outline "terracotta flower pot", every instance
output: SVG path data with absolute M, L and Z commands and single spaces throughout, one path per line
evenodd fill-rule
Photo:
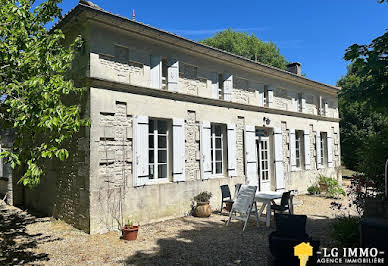
M 320 191 L 322 192 L 326 192 L 327 191 L 327 187 L 326 183 L 319 183 Z
M 197 204 L 195 210 L 195 215 L 198 217 L 209 217 L 211 215 L 212 211 L 211 206 L 210 208 L 209 202 L 197 202 Z
M 131 227 L 127 226 L 123 226 L 122 229 L 122 238 L 125 240 L 136 240 L 137 238 L 138 231 L 139 227 L 137 226 L 133 226 Z

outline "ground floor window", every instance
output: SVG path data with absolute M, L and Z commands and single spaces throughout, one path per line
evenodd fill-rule
M 296 167 L 298 168 L 302 168 L 302 163 L 303 145 L 303 131 L 297 130 L 295 132 L 295 149 Z
M 320 158 L 321 162 L 320 162 L 323 167 L 327 162 L 327 133 L 323 132 L 321 132 L 320 135 Z
M 211 156 L 212 174 L 217 175 L 222 175 L 224 172 L 224 152 L 225 134 L 226 130 L 225 129 L 225 125 L 219 124 L 212 124 L 211 127 L 211 136 L 210 134 L 211 140 L 210 139 L 211 149 Z
M 169 168 L 169 134 L 171 125 L 168 120 L 150 119 L 149 122 L 149 130 L 148 134 L 149 138 L 149 179 L 153 180 L 166 179 L 168 178 Z

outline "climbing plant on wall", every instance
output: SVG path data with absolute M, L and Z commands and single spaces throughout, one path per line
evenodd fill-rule
M 48 32 L 45 26 L 48 22 L 61 17 L 61 11 L 58 7 L 59 0 L 48 0 L 34 8 L 32 0 L 0 0 L 0 124 L 0 128 L 11 130 L 14 136 L 13 147 L 0 154 L 13 168 L 17 168 L 20 175 L 20 182 L 25 185 L 31 187 L 38 185 L 43 174 L 46 161 L 55 158 L 63 161 L 70 156 L 65 144 L 83 127 L 88 125 L 88 120 L 81 117 L 81 99 L 84 89 L 76 87 L 73 82 L 66 78 L 71 71 L 72 62 L 82 44 L 81 37 L 76 38 L 69 46 L 64 46 L 65 37 L 59 29 Z M 65 99 L 71 98 L 71 104 L 67 104 Z

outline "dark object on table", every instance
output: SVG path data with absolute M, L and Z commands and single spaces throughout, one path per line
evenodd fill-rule
M 303 242 L 308 242 L 313 248 L 313 256 L 309 257 L 307 265 L 316 265 L 317 259 L 317 255 L 316 253 L 319 249 L 320 241 L 314 240 L 306 233 L 305 229 L 307 217 L 306 215 L 275 214 L 276 231 L 272 232 L 269 236 L 269 247 L 272 255 L 275 259 L 275 265 L 300 265 L 299 258 L 294 255 L 294 247 L 299 244 Z

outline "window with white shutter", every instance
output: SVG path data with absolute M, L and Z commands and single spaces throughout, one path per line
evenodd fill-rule
M 201 137 L 200 138 L 200 143 L 201 161 L 200 159 L 201 165 L 201 175 L 202 179 L 208 179 L 210 176 L 212 172 L 211 153 L 211 127 L 210 122 L 204 121 L 201 124 L 200 133 Z
M 301 110 L 299 110 L 303 113 L 307 112 L 306 111 L 306 98 L 305 93 L 301 93 Z
M 303 147 L 304 142 L 303 131 L 299 130 L 296 130 L 295 133 L 295 149 L 296 167 L 298 169 L 302 169 L 303 161 L 304 148 Z
M 230 177 L 237 176 L 237 168 L 236 149 L 236 128 L 235 124 L 228 124 L 227 127 L 227 138 L 228 146 L 227 144 L 228 162 L 228 174 Z
M 283 162 L 283 140 L 281 128 L 274 128 L 274 158 L 275 168 L 276 186 L 276 190 L 280 190 L 280 191 L 285 189 L 284 171 Z
M 304 156 L 305 168 L 306 170 L 310 170 L 311 168 L 310 161 L 310 135 L 309 130 L 305 130 L 307 131 L 304 131 Z
M 176 59 L 170 58 L 167 61 L 168 66 L 167 73 L 168 71 L 167 78 L 167 87 L 169 91 L 172 91 L 177 92 L 178 90 L 179 72 L 179 63 Z
M 185 142 L 184 123 L 184 119 L 173 119 L 173 181 L 175 182 L 184 181 L 185 179 Z
M 320 135 L 320 161 L 321 167 L 322 167 L 326 166 L 328 161 L 327 158 L 327 133 L 325 132 L 321 132 Z
M 321 169 L 322 167 L 322 162 L 321 145 L 321 141 L 320 132 L 316 132 L 315 146 L 316 148 L 316 159 L 317 169 Z
M 333 140 L 331 132 L 328 132 L 327 135 L 327 163 L 328 167 L 333 167 Z
M 273 89 L 274 88 L 270 87 L 268 89 L 268 105 L 266 105 L 270 108 L 272 107 L 273 103 L 273 99 L 274 95 L 273 93 Z
M 224 176 L 224 168 L 226 159 L 224 153 L 225 149 L 224 149 L 226 133 L 225 125 L 213 123 L 211 125 L 211 134 L 210 138 L 211 138 L 210 142 L 211 150 L 211 166 L 212 170 L 211 173 L 213 177 L 216 176 Z
M 151 66 L 150 67 L 150 84 L 151 88 L 160 89 L 162 88 L 162 61 L 160 56 L 156 56 L 152 55 L 150 61 Z
M 244 137 L 245 159 L 245 167 L 246 183 L 250 185 L 253 185 L 258 186 L 258 180 L 257 157 L 256 140 L 255 128 L 254 126 L 246 125 L 245 128 L 244 133 Z
M 233 77 L 230 73 L 226 73 L 224 74 L 223 91 L 223 99 L 227 101 L 231 101 L 232 99 L 233 81 Z
M 149 156 L 148 149 L 149 145 L 148 140 L 149 140 L 148 133 L 148 116 L 134 116 L 133 123 L 133 186 L 140 186 L 144 185 L 148 182 L 149 178 Z
M 217 99 L 219 99 L 219 81 L 218 83 L 219 78 L 219 74 L 216 72 L 212 72 L 211 74 L 212 90 L 212 98 Z
M 296 150 L 295 133 L 295 129 L 289 129 L 289 141 L 290 155 L 290 159 L 291 171 L 295 171 L 297 170 L 296 161 Z

